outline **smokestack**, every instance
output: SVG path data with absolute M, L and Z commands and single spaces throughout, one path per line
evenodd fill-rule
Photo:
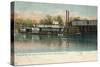
M 66 23 L 67 21 L 67 9 L 66 11 Z
M 69 22 L 69 12 L 70 11 L 66 10 L 66 22 Z
M 68 23 L 69 21 L 69 10 L 68 12 Z

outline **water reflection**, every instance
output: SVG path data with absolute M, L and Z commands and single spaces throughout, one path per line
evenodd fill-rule
M 14 35 L 15 37 L 15 51 L 19 53 L 21 52 L 21 53 L 25 52 L 23 53 L 28 52 L 45 52 L 60 51 L 93 51 L 97 49 L 97 42 L 96 35 L 94 34 L 89 35 L 91 34 L 89 34 L 80 36 L 78 35 L 63 36 L 49 35 L 39 35 L 25 34 L 18 33 Z

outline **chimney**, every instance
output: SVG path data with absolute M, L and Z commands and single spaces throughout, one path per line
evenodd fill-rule
M 66 23 L 67 21 L 67 9 L 66 11 Z
M 70 11 L 66 10 L 66 22 L 69 22 L 69 12 Z
M 69 10 L 68 12 L 68 23 L 69 21 Z

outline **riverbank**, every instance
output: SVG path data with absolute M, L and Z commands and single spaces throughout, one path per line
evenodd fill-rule
M 20 54 L 22 53 L 16 54 L 15 55 L 15 65 L 20 65 L 35 64 L 45 64 L 58 63 L 73 62 L 89 61 L 96 61 L 97 59 L 97 51 L 85 51 L 73 52 L 69 52 L 63 51 L 65 52 L 48 52 L 44 53 L 46 52 L 42 53 L 24 53 Z

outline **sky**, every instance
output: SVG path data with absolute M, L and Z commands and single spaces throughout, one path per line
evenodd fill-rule
M 34 11 L 38 11 L 48 14 L 53 14 L 51 13 L 61 10 L 59 11 L 63 10 L 62 11 L 68 10 L 74 12 L 76 12 L 82 16 L 97 16 L 97 7 L 95 6 L 90 6 L 84 5 L 86 6 L 82 5 L 77 5 L 63 4 L 57 4 L 43 3 L 38 3 L 34 2 L 36 3 L 32 2 L 25 2 L 19 1 L 21 2 L 17 1 L 15 3 L 15 11 L 26 11 L 30 12 Z

